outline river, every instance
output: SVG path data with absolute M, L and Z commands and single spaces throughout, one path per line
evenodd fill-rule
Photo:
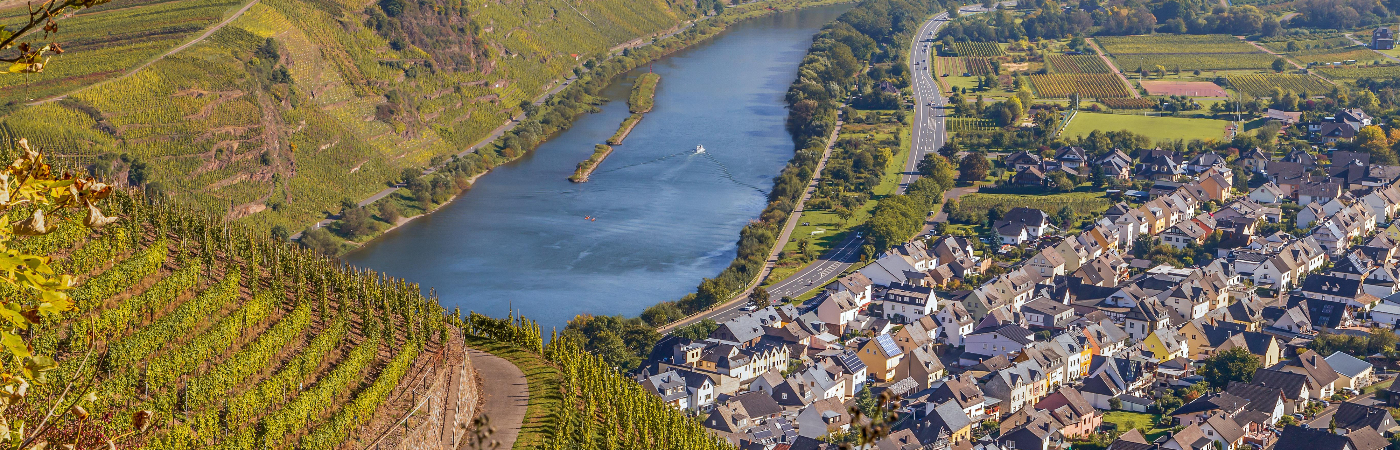
M 703 278 L 717 275 L 734 259 L 739 230 L 763 210 L 772 179 L 792 156 L 793 142 L 784 125 L 787 114 L 783 97 L 815 33 L 851 6 L 839 5 L 788 12 L 742 22 L 712 39 L 622 76 L 602 93 L 610 100 L 600 112 L 579 118 L 571 128 L 529 154 L 478 179 L 473 188 L 429 216 L 420 217 L 344 257 L 347 262 L 419 283 L 424 289 L 435 288 L 444 305 L 503 318 L 511 307 L 540 322 L 543 328 L 560 327 L 577 314 L 635 316 L 648 306 L 689 294 Z M 654 108 L 600 166 L 587 183 L 573 184 L 566 179 L 594 148 L 611 136 L 628 113 L 626 101 L 635 77 L 649 69 L 661 75 Z M 704 145 L 706 153 L 695 154 L 695 146 Z

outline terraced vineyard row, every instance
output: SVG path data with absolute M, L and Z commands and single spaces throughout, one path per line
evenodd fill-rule
M 1043 98 L 1068 98 L 1073 94 L 1077 93 L 1083 98 L 1099 98 L 1132 97 L 1132 93 L 1127 89 L 1116 75 L 1108 74 L 1053 74 L 1051 75 L 1029 75 L 1031 82 L 1037 96 Z
M 1052 73 L 1063 74 L 1082 74 L 1113 73 L 1113 69 L 1106 64 L 1101 57 L 1094 55 L 1049 55 L 1045 57 L 1048 67 Z
M 1349 79 L 1370 78 L 1374 79 L 1383 78 L 1393 78 L 1400 77 L 1400 65 L 1379 65 L 1377 66 L 1360 66 L 1330 67 L 1319 67 L 1313 69 L 1333 79 Z
M 1242 91 L 1256 97 L 1272 97 L 1275 86 L 1285 92 L 1314 95 L 1329 91 L 1334 87 L 1312 75 L 1288 74 L 1253 74 L 1251 75 L 1228 75 L 1227 79 L 1231 87 L 1238 91 Z
M 952 47 L 954 53 L 960 57 L 991 57 L 1000 56 L 1005 54 L 1000 45 L 994 42 L 955 42 Z

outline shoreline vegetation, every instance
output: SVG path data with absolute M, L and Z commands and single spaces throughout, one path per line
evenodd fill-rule
M 715 37 L 735 23 L 805 8 L 852 3 L 854 0 L 770 0 L 726 8 L 723 13 L 694 22 L 688 27 L 683 23 L 676 26 L 682 30 L 665 37 L 653 36 L 650 44 L 589 58 L 576 69 L 577 80 L 548 98 L 541 106 L 523 102 L 520 108 L 525 115 L 517 125 L 468 155 L 435 158 L 429 165 L 437 169 L 430 174 L 406 173 L 401 182 L 407 188 L 365 206 L 343 205 L 341 213 L 331 224 L 323 227 L 312 226 L 304 231 L 300 239 L 302 244 L 321 253 L 336 256 L 345 254 L 380 237 L 403 217 L 412 217 L 433 212 L 470 188 L 475 179 L 499 166 L 517 160 L 550 138 L 570 128 L 573 121 L 584 114 L 598 111 L 597 105 L 604 101 L 598 97 L 602 90 L 628 71 Z M 356 218 L 361 223 L 347 223 L 346 217 Z
M 639 113 L 635 114 L 632 114 L 622 122 L 617 132 L 606 141 L 610 145 L 620 145 L 640 121 L 643 117 L 643 115 Z
M 587 160 L 579 163 L 573 175 L 568 178 L 571 182 L 578 183 L 588 182 L 591 174 L 605 158 L 610 155 L 613 149 L 610 145 L 597 144 L 593 153 Z
M 656 89 L 660 79 L 660 75 L 653 72 L 649 72 L 639 76 L 634 85 L 628 100 L 630 111 L 635 114 L 640 114 L 650 112 L 654 107 L 654 100 Z

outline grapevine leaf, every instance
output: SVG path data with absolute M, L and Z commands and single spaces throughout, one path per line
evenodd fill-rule
M 16 334 L 6 331 L 0 331 L 0 345 L 2 345 L 12 354 L 18 357 L 25 358 L 32 356 L 23 339 Z

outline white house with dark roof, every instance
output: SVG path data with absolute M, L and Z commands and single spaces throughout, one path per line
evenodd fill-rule
M 976 355 L 988 357 L 1018 352 L 1027 345 L 1035 341 L 1034 334 L 1024 327 L 1014 324 L 1008 324 L 992 328 L 988 328 L 976 331 L 965 338 L 965 357 Z
M 882 291 L 878 301 L 882 317 L 894 323 L 903 324 L 911 323 L 933 314 L 938 310 L 938 298 L 931 288 L 904 284 L 894 283 Z
M 708 410 L 714 403 L 716 399 L 715 385 L 708 375 L 698 372 L 675 368 L 655 375 L 647 376 L 641 383 L 644 388 L 661 398 L 667 404 L 676 408 L 703 411 Z
M 1045 234 L 1050 224 L 1048 214 L 1038 209 L 1021 207 L 1017 207 L 1007 212 L 1003 218 L 995 223 L 994 226 L 1003 244 L 1018 245 L 1033 240 L 1038 239 Z

